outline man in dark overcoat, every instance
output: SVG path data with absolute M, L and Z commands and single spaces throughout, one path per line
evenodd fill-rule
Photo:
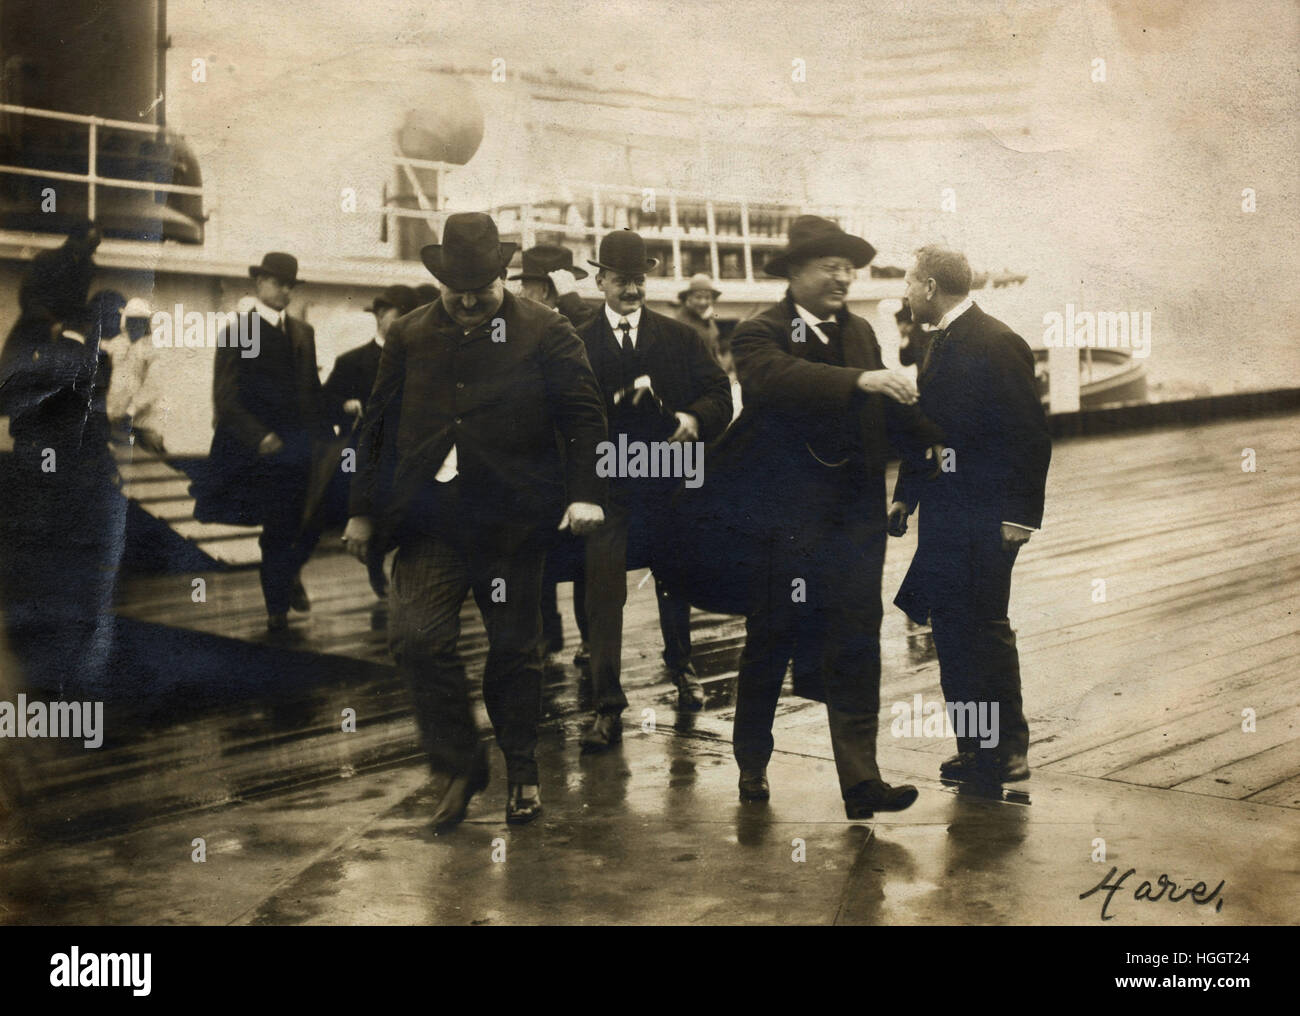
M 645 276 L 658 262 L 646 256 L 644 240 L 632 230 L 618 230 L 605 235 L 593 266 L 598 269 L 596 281 L 606 299 L 601 311 L 580 333 L 602 392 L 610 426 L 610 443 L 620 448 L 680 442 L 703 443 L 721 434 L 731 420 L 730 382 L 693 329 L 645 306 Z M 621 740 L 621 714 L 628 704 L 621 685 L 622 632 L 629 563 L 652 563 L 671 495 L 680 478 L 638 476 L 618 475 L 610 481 L 610 506 L 606 524 L 588 538 L 584 563 L 592 681 L 597 716 L 582 738 L 584 751 L 602 751 Z M 690 604 L 655 583 L 666 667 L 678 690 L 678 707 L 694 711 L 704 705 L 703 690 L 691 661 Z
M 435 828 L 449 828 L 464 819 L 470 799 L 488 783 L 487 753 L 478 740 L 464 664 L 458 652 L 460 607 L 471 589 L 486 626 L 489 648 L 483 679 L 483 699 L 508 771 L 507 823 L 533 821 L 542 811 L 535 753 L 541 708 L 540 589 L 549 533 L 560 528 L 583 536 L 603 522 L 606 484 L 596 473 L 597 447 L 607 435 L 603 405 L 581 342 L 568 321 L 547 307 L 504 291 L 505 272 L 516 245 L 500 242 L 494 221 L 482 212 L 449 215 L 441 242 L 422 249 L 425 266 L 443 283 L 440 299 L 400 319 L 388 335 L 374 389 L 365 407 L 345 543 L 363 561 L 373 540 L 397 545 L 391 580 L 390 649 L 415 699 L 416 716 L 435 777 Z
M 196 518 L 242 524 L 261 524 L 261 582 L 271 634 L 285 632 L 289 608 L 305 613 L 311 605 L 299 575 L 320 537 L 319 525 L 303 527 L 303 513 L 310 481 L 314 450 L 331 436 L 324 409 L 312 326 L 287 314 L 292 292 L 299 283 L 297 259 L 287 253 L 271 252 L 248 270 L 255 286 L 255 301 L 247 316 L 218 334 L 213 380 L 214 434 L 209 458 L 207 482 L 196 487 Z M 240 342 L 255 335 L 256 342 Z
M 774 747 L 773 722 L 787 666 L 793 660 L 794 694 L 826 702 L 831 742 L 847 816 L 853 819 L 907 807 L 918 797 L 915 787 L 885 784 L 876 763 L 880 678 L 881 581 L 886 541 L 885 459 L 889 443 L 920 455 L 943 435 L 915 410 L 916 390 L 907 374 L 885 369 L 872 327 L 846 307 L 850 283 L 875 254 L 869 243 L 823 218 L 801 215 L 791 226 L 787 247 L 765 265 L 768 273 L 790 281 L 786 298 L 737 326 L 731 342 L 744 400 L 742 413 L 710 452 L 707 480 L 697 496 L 680 491 L 674 517 L 680 531 L 693 535 L 681 544 L 664 571 L 669 585 L 702 606 L 746 614 L 746 641 L 739 668 L 733 742 L 742 801 L 766 801 L 771 794 L 765 770 Z
M 937 473 L 913 459 L 901 468 L 890 515 L 896 532 L 920 504 L 918 550 L 894 602 L 919 624 L 930 621 L 940 664 L 942 688 L 957 737 L 957 754 L 940 764 L 943 777 L 1009 782 L 1028 778 L 1028 728 L 1023 712 L 1018 654 L 1008 615 L 1012 569 L 1021 547 L 1041 525 L 1051 444 L 1046 416 L 1035 388 L 1033 353 L 1021 337 L 973 303 L 970 296 L 972 273 L 966 258 L 959 252 L 933 246 L 921 248 L 905 279 L 907 303 L 916 322 L 936 326 L 919 374 L 920 409 L 946 433 L 945 460 Z M 993 722 L 993 736 L 983 738 L 972 728 L 982 710 Z

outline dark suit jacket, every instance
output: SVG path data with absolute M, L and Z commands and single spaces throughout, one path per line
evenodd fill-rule
M 430 498 L 437 498 L 436 474 L 452 447 L 456 447 L 461 490 L 470 525 L 507 528 L 521 539 L 539 529 L 556 527 L 566 503 L 581 501 L 605 506 L 606 482 L 596 475 L 597 445 L 607 437 L 602 402 L 581 342 L 564 317 L 536 302 L 506 295 L 494 319 L 503 321 L 505 341 L 494 341 L 491 320 L 467 336 L 437 301 L 396 321 L 384 344 L 377 381 L 365 408 L 358 446 L 358 469 L 352 485 L 349 514 L 376 517 L 382 542 L 395 543 L 429 517 Z M 555 437 L 557 429 L 564 440 L 563 462 Z
M 721 434 L 731 420 L 732 410 L 729 379 L 713 359 L 704 343 L 693 329 L 662 314 L 643 307 L 635 348 L 640 372 L 650 377 L 653 389 L 669 412 L 685 412 L 696 416 L 701 441 L 709 441 Z M 599 384 L 608 416 L 613 420 L 616 414 L 613 399 L 622 385 L 621 348 L 603 308 L 580 333 Z M 611 440 L 618 433 L 611 425 Z
M 337 424 L 346 431 L 352 426 L 354 416 L 343 411 L 344 403 L 355 398 L 364 404 L 372 391 L 378 372 L 382 348 L 374 339 L 364 345 L 351 350 L 339 356 L 323 388 L 324 401 L 327 418 L 331 424 Z
M 932 465 L 912 456 L 902 466 L 893 498 L 914 508 L 920 505 L 918 549 L 895 603 L 922 624 L 934 606 L 962 607 L 1004 616 L 1013 555 L 1008 554 L 1004 567 L 992 567 L 1001 544 L 1001 523 L 1008 522 L 1035 528 L 1041 525 L 1051 442 L 1046 416 L 1035 388 L 1033 354 L 1023 339 L 1001 322 L 974 306 L 954 320 L 937 350 L 934 345 L 919 380 L 921 410 L 943 428 L 955 468 L 931 480 Z
M 865 394 L 856 385 L 862 371 L 884 368 L 874 332 L 865 320 L 845 310 L 839 314 L 846 366 L 836 366 L 809 360 L 814 334 L 795 342 L 792 322 L 799 317 L 788 292 L 786 298 L 738 325 L 732 335 L 732 347 L 743 392 L 743 412 L 717 443 L 705 449 L 705 482 L 698 490 L 679 489 L 675 499 L 676 529 L 687 537 L 656 574 L 675 592 L 700 607 L 731 613 L 747 613 L 765 543 L 788 531 L 793 516 L 816 511 L 807 499 L 820 495 L 808 481 L 812 456 L 808 446 L 829 424 L 855 418 L 862 444 L 860 516 L 883 533 L 886 523 L 883 476 L 889 447 L 916 453 L 942 439 L 942 432 L 916 409 L 878 395 Z
M 580 333 L 591 322 L 600 311 L 603 304 L 589 304 L 576 291 L 560 296 L 555 309 L 567 318 Z
M 245 358 L 237 342 L 228 344 L 224 328 L 215 353 L 213 386 L 214 434 L 207 465 L 191 490 L 196 498 L 195 516 L 202 521 L 219 521 L 235 524 L 261 523 L 270 504 L 304 497 L 314 449 L 318 443 L 329 438 L 316 359 L 313 327 L 292 317 L 285 317 L 286 329 L 277 328 L 251 312 L 247 327 L 259 327 L 259 355 Z M 259 456 L 256 449 L 265 435 L 274 432 L 285 442 L 285 448 L 273 456 Z

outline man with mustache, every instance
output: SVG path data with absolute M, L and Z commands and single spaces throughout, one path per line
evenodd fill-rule
M 391 579 L 390 649 L 415 701 L 416 715 L 435 778 L 435 829 L 447 829 L 463 820 L 471 797 L 488 785 L 488 758 L 478 739 L 464 665 L 458 651 L 460 606 L 471 589 L 482 615 L 490 647 L 483 677 L 483 699 L 506 764 L 508 787 L 506 821 L 514 825 L 533 821 L 542 811 L 535 753 L 541 709 L 540 601 L 543 566 L 551 530 L 586 534 L 603 522 L 606 485 L 596 474 L 597 445 L 607 437 L 602 401 L 581 343 L 568 321 L 547 307 L 506 293 L 503 281 L 515 244 L 499 242 L 496 224 L 483 212 L 448 215 L 441 242 L 422 249 L 425 266 L 443 285 L 439 300 L 402 317 L 389 329 L 375 385 L 363 412 L 345 544 L 363 562 L 377 539 L 380 550 L 397 545 Z
M 831 743 L 847 817 L 854 820 L 909 807 L 917 798 L 916 787 L 885 784 L 876 761 L 880 683 L 881 582 L 886 542 L 885 460 L 888 442 L 916 452 L 939 443 L 942 433 L 916 411 L 916 387 L 905 373 L 885 369 L 872 328 L 847 308 L 848 287 L 876 253 L 864 239 L 848 234 L 830 220 L 806 214 L 792 223 L 786 248 L 764 266 L 768 274 L 789 279 L 786 298 L 737 326 L 730 339 L 743 392 L 743 411 L 711 452 L 709 480 L 699 492 L 682 491 L 675 516 L 696 542 L 679 546 L 667 575 L 670 585 L 703 607 L 746 614 L 746 640 L 739 666 L 733 739 L 741 801 L 762 802 L 770 797 L 766 768 L 774 747 L 772 727 L 787 665 L 793 661 L 794 694 L 826 703 Z M 693 573 L 696 560 L 709 562 Z
M 722 432 L 730 421 L 732 406 L 729 381 L 697 334 L 689 327 L 645 307 L 645 275 L 657 265 L 657 259 L 647 258 L 643 238 L 628 229 L 607 233 L 592 264 L 597 270 L 596 283 L 605 296 L 604 308 L 581 334 L 603 395 L 613 444 L 624 434 L 629 448 L 636 443 L 708 441 Z M 652 562 L 676 478 L 620 477 L 610 481 L 610 511 L 605 526 L 587 538 L 585 561 L 587 619 L 596 714 L 592 727 L 581 736 L 584 751 L 603 751 L 622 740 L 621 714 L 628 704 L 621 685 L 621 650 L 628 567 Z M 691 661 L 690 605 L 655 582 L 666 668 L 677 687 L 679 709 L 696 710 L 704 705 L 703 691 Z
M 1047 419 L 1035 387 L 1033 354 L 1023 339 L 971 301 L 972 271 L 964 254 L 933 245 L 918 249 L 915 263 L 905 276 L 906 300 L 915 321 L 936 326 L 919 375 L 921 410 L 946 432 L 950 461 L 928 480 L 924 466 L 913 459 L 901 468 L 891 508 L 891 531 L 902 532 L 907 515 L 923 504 L 916 555 L 894 602 L 919 624 L 930 620 L 948 709 L 964 703 L 994 703 L 997 710 L 996 743 L 985 744 L 966 727 L 957 740 L 957 754 L 940 764 L 943 778 L 1001 783 L 1027 779 L 1028 726 L 1023 713 L 1018 654 L 1008 612 L 1012 568 L 1021 547 L 1042 524 L 1045 484 L 1052 451 Z

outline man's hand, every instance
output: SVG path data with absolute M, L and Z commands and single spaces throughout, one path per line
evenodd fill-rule
M 679 424 L 677 430 L 670 436 L 669 441 L 674 442 L 697 441 L 699 437 L 698 419 L 693 415 L 685 412 L 675 412 Z
M 345 547 L 358 561 L 367 562 L 370 542 L 373 536 L 374 528 L 372 519 L 367 516 L 354 516 L 348 520 L 342 538 Z
M 581 536 L 591 532 L 603 524 L 605 516 L 602 508 L 594 504 L 582 502 L 573 502 L 567 508 L 557 528 L 562 531 L 568 529 L 575 535 Z
M 557 298 L 577 291 L 576 278 L 573 273 L 565 269 L 558 269 L 548 273 L 548 276 L 554 285 L 557 293 Z
M 345 401 L 342 408 L 344 412 L 354 416 L 358 416 L 362 414 L 363 410 L 363 403 L 357 399 L 350 399 Z
M 862 391 L 883 395 L 905 405 L 915 404 L 918 399 L 918 391 L 915 383 L 911 377 L 901 371 L 885 370 L 862 371 L 858 379 L 858 386 Z
M 264 456 L 276 454 L 284 448 L 284 443 L 280 437 L 274 432 L 268 432 L 260 441 L 257 449 L 257 453 Z
M 888 534 L 896 537 L 904 535 L 907 531 L 907 520 L 909 513 L 906 503 L 894 501 L 889 508 L 888 519 Z
M 1009 551 L 1019 545 L 1027 542 L 1032 535 L 1031 531 L 1012 524 L 1002 523 L 1001 528 L 1002 550 Z
M 940 443 L 936 443 L 928 448 L 926 452 L 926 460 L 933 459 L 934 466 L 932 471 L 928 474 L 927 478 L 932 480 L 938 477 L 942 470 L 942 457 L 946 447 Z

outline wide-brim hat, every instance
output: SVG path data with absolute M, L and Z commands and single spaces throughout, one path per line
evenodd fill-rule
M 689 294 L 696 291 L 709 291 L 716 300 L 723 294 L 713 286 L 712 278 L 706 273 L 696 273 L 690 278 L 687 288 L 678 293 L 678 302 L 684 302 Z
M 249 267 L 249 276 L 255 279 L 260 275 L 269 275 L 292 286 L 298 285 L 300 281 L 297 277 L 298 261 L 294 256 L 281 252 L 271 252 L 264 255 L 260 265 L 253 265 Z
M 597 259 L 588 259 L 588 263 L 600 269 L 612 271 L 618 274 L 635 276 L 646 274 L 654 269 L 658 264 L 658 259 L 646 257 L 645 243 L 640 235 L 628 228 L 609 233 L 601 241 Z
M 391 307 L 397 309 L 400 315 L 404 315 L 415 309 L 419 304 L 418 298 L 414 289 L 405 285 L 398 284 L 387 287 L 377 296 L 373 300 L 370 306 L 366 308 L 367 312 L 377 314 L 385 307 Z
M 874 257 L 877 251 L 864 239 L 847 233 L 831 220 L 812 215 L 804 215 L 796 218 L 790 227 L 787 246 L 765 264 L 764 271 L 770 276 L 787 277 L 791 263 L 814 257 L 841 256 L 849 258 L 857 269 L 864 268 Z
M 496 224 L 486 213 L 470 213 L 456 213 L 448 216 L 444 226 L 442 243 L 425 245 L 421 250 L 421 258 L 425 266 L 440 282 L 456 292 L 482 289 L 501 276 L 519 246 L 512 242 L 500 242 Z
M 523 252 L 520 273 L 511 277 L 511 281 L 535 279 L 548 279 L 551 271 L 562 270 L 570 272 L 576 280 L 586 279 L 590 273 L 574 264 L 572 251 L 560 245 L 539 245 Z

